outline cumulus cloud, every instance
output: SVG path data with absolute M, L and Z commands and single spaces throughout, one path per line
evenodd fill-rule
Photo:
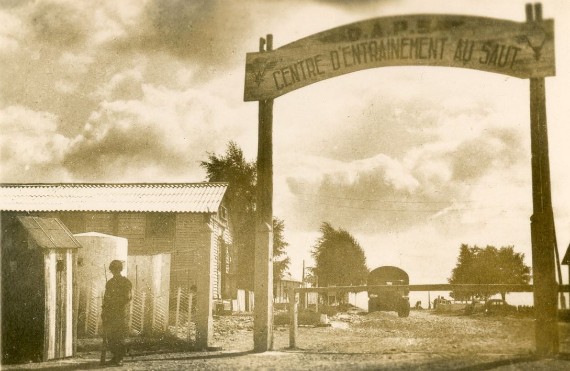
M 451 166 L 454 180 L 459 181 L 465 181 L 469 182 L 481 178 L 491 167 L 502 167 L 507 168 L 523 158 L 524 154 L 522 150 L 521 141 L 517 131 L 505 129 L 495 129 L 483 133 L 481 136 L 464 142 L 459 145 L 455 153 L 451 154 Z
M 104 101 L 91 116 L 81 134 L 74 140 L 71 150 L 65 155 L 64 164 L 74 176 L 84 179 L 123 179 L 128 170 L 139 169 L 148 169 L 147 174 L 170 179 L 185 177 L 186 180 L 195 180 L 200 173 L 197 164 L 204 159 L 208 148 L 216 149 L 223 146 L 227 140 L 240 131 L 231 127 L 231 122 L 216 109 L 222 103 L 217 97 L 191 89 L 180 91 L 144 84 L 140 87 L 143 97 L 139 99 Z
M 408 147 L 406 152 L 400 159 L 382 154 L 359 160 L 337 160 L 321 161 L 317 158 L 307 158 L 308 163 L 295 166 L 295 172 L 302 175 L 288 175 L 287 182 L 290 192 L 297 196 L 294 203 L 296 212 L 301 215 L 297 227 L 304 226 L 313 228 L 323 221 L 327 220 L 355 231 L 371 230 L 375 231 L 402 230 L 424 223 L 431 218 L 446 218 L 446 222 L 453 224 L 453 215 L 473 207 L 470 197 L 475 185 L 491 173 L 495 177 L 505 177 L 519 170 L 518 166 L 525 158 L 521 138 L 513 128 L 496 128 L 490 127 L 465 140 L 453 141 L 438 139 L 417 147 Z
M 0 106 L 30 107 L 49 116 L 49 120 L 29 119 L 33 122 L 50 122 L 48 138 L 66 138 L 64 149 L 53 156 L 54 166 L 66 172 L 62 179 L 70 178 L 81 181 L 97 181 L 124 180 L 135 181 L 202 180 L 204 175 L 198 164 L 209 151 L 223 150 L 227 141 L 238 138 L 255 139 L 255 126 L 243 127 L 242 111 L 251 109 L 242 104 L 240 86 L 243 76 L 230 73 L 205 77 L 200 68 L 214 69 L 235 63 L 235 47 L 242 42 L 238 28 L 247 27 L 247 8 L 232 3 L 210 2 L 103 1 L 96 4 L 42 0 L 0 11 L 0 53 L 6 51 L 0 79 L 6 83 L 0 97 Z M 3 169 L 22 167 L 13 154 L 2 157 Z M 29 182 L 46 178 L 38 170 L 26 173 Z M 15 172 L 3 172 L 4 180 L 24 179 Z M 46 129 L 41 129 L 33 140 L 39 140 Z M 21 142 L 27 144 L 30 138 L 26 137 Z M 4 153 L 14 150 L 5 146 Z M 3 128 L 2 135 L 10 132 Z
M 142 88 L 143 78 L 140 66 L 135 68 L 119 72 L 111 77 L 110 81 L 100 87 L 96 92 L 97 97 L 106 101 L 125 100 L 140 100 L 143 96 L 143 92 Z
M 79 7 L 72 5 L 75 3 L 67 3 L 51 1 L 39 1 L 34 7 L 28 18 L 33 34 L 38 40 L 62 47 L 71 47 L 83 44 L 87 38 L 91 18 L 82 13 Z
M 69 147 L 70 139 L 58 133 L 58 118 L 51 113 L 34 111 L 26 107 L 18 106 L 9 106 L 0 111 L 0 158 L 2 165 L 1 177 L 3 181 L 20 181 L 32 178 L 44 181 L 58 179 L 58 177 L 65 177 L 65 169 L 60 165 Z
M 249 11 L 238 2 L 200 0 L 196 1 L 174 0 L 176 1 L 162 1 L 148 2 L 136 22 L 131 25 L 125 25 L 126 32 L 122 37 L 118 37 L 115 46 L 118 50 L 140 50 L 148 52 L 154 52 L 161 51 L 192 62 L 206 70 L 215 70 L 221 68 L 226 68 L 241 58 L 236 52 L 242 50 L 244 30 L 248 29 L 249 19 Z
M 0 11 L 0 54 L 14 52 L 18 49 L 19 45 L 19 39 L 21 36 L 22 25 L 19 18 L 4 11 Z
M 58 61 L 61 66 L 69 73 L 83 74 L 88 72 L 89 67 L 94 61 L 93 57 L 86 54 L 82 54 L 72 53 L 68 51 L 62 53 Z

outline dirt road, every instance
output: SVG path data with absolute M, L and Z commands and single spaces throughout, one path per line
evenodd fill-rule
M 288 327 L 276 327 L 274 351 L 256 354 L 250 351 L 253 347 L 252 320 L 250 316 L 219 317 L 215 321 L 215 335 L 214 342 L 221 350 L 206 352 L 139 353 L 128 359 L 122 369 L 137 370 L 147 369 L 160 370 L 184 369 L 203 370 L 241 370 L 260 369 L 283 370 L 329 369 L 344 370 L 387 370 L 422 369 L 429 370 L 466 369 L 485 370 L 492 369 L 515 370 L 537 369 L 542 370 L 570 370 L 570 324 L 560 323 L 561 349 L 562 355 L 556 359 L 537 360 L 532 356 L 534 332 L 533 320 L 529 318 L 439 315 L 428 311 L 412 311 L 410 318 L 398 318 L 395 313 L 376 312 L 371 314 L 347 313 L 331 317 L 331 327 L 299 327 L 298 348 L 293 350 L 288 348 Z M 98 368 L 98 352 L 84 352 L 74 359 L 40 364 L 26 365 L 26 368 L 40 369 L 45 368 L 64 370 L 89 369 Z M 11 366 L 5 369 L 23 368 Z

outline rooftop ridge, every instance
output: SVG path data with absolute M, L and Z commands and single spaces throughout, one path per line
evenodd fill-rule
M 22 183 L 0 184 L 0 210 L 9 211 L 111 211 L 147 212 L 179 212 L 216 213 L 230 184 L 219 182 L 201 182 L 199 183 L 30 183 L 26 184 Z
M 151 183 L 147 182 L 138 182 L 134 183 L 122 182 L 118 183 L 106 182 L 97 183 L 75 182 L 66 182 L 64 183 L 0 183 L 0 187 L 172 187 L 195 186 L 202 186 L 206 187 L 211 186 L 227 186 L 229 182 L 174 182 L 170 183 L 168 182 L 156 182 Z

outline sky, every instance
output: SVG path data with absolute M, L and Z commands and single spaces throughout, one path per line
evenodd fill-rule
M 229 141 L 236 141 L 249 160 L 256 160 L 258 103 L 244 101 L 245 53 L 258 51 L 259 38 L 273 33 L 274 49 L 315 33 L 370 18 L 421 13 L 475 15 L 524 22 L 525 1 L 370 1 L 313 0 L 171 1 L 110 0 L 88 1 L 0 1 L 0 182 L 202 182 L 207 177 L 199 165 L 210 153 L 223 154 Z M 452 272 L 461 244 L 505 246 L 513 245 L 531 266 L 529 217 L 532 213 L 528 80 L 480 71 L 439 67 L 385 67 L 356 72 L 313 84 L 275 99 L 274 109 L 274 214 L 284 221 L 293 278 L 301 278 L 302 264 L 312 266 L 311 252 L 323 221 L 350 232 L 364 249 L 369 268 L 394 264 L 409 272 L 411 283 L 445 283 Z M 570 4 L 562 0 L 542 1 L 544 18 L 555 19 L 556 76 L 545 78 L 553 201 L 559 251 L 562 257 L 570 241 L 570 168 L 567 164 L 570 118 Z

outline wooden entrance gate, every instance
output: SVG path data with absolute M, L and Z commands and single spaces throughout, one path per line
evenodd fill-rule
M 272 207 L 273 191 L 272 148 L 273 102 L 274 98 L 316 82 L 364 69 L 388 66 L 441 66 L 467 68 L 530 79 L 530 122 L 532 162 L 532 184 L 533 214 L 531 218 L 531 228 L 534 299 L 536 310 L 536 340 L 537 354 L 558 354 L 557 305 L 558 286 L 556 282 L 554 250 L 556 245 L 551 196 L 544 77 L 555 76 L 554 49 L 554 23 L 552 19 L 543 20 L 541 4 L 526 4 L 526 22 L 515 22 L 507 20 L 455 15 L 409 15 L 371 19 L 328 30 L 296 41 L 274 50 L 272 34 L 260 39 L 259 52 L 247 53 L 244 101 L 259 101 L 259 120 L 257 170 L 257 195 L 255 261 L 255 280 L 254 347 L 255 351 L 265 351 L 273 347 L 272 260 Z

